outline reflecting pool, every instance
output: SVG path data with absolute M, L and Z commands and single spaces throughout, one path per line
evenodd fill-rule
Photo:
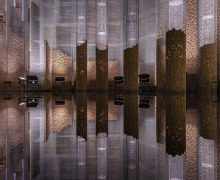
M 180 180 L 187 179 L 214 180 L 220 178 L 218 171 L 219 167 L 219 157 L 220 143 L 218 137 L 217 127 L 219 127 L 218 116 L 220 111 L 217 99 L 213 98 L 187 98 L 183 95 L 163 96 L 157 96 L 133 94 L 107 94 L 103 93 L 95 94 L 79 92 L 72 94 L 58 92 L 56 93 L 45 93 L 3 94 L 0 99 L 0 172 L 0 179 L 15 180 L 70 180 L 74 179 L 85 180 L 107 179 L 112 180 L 147 180 Z

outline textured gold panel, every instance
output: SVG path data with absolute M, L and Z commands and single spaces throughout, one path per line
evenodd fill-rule
M 164 89 L 166 73 L 166 53 L 165 40 L 163 39 L 158 39 L 157 42 L 157 64 L 156 68 L 157 74 L 156 72 L 157 76 L 157 85 L 158 91 L 163 91 Z
M 193 180 L 197 179 L 198 165 L 198 157 L 197 159 L 199 143 L 198 142 L 198 127 L 199 117 L 198 110 L 196 109 L 187 109 L 186 114 L 186 162 L 186 179 L 189 180 Z
M 124 97 L 124 133 L 129 136 L 131 136 L 137 139 L 139 138 L 139 134 L 138 127 L 139 129 L 138 112 L 138 94 L 125 94 Z
M 77 92 L 76 95 L 76 116 L 77 132 L 77 136 L 79 136 L 85 139 L 87 139 L 87 95 L 88 94 L 84 93 Z
M 79 46 L 77 46 L 77 50 L 76 55 L 77 56 L 76 61 L 76 90 L 85 91 L 87 88 L 87 42 L 85 42 L 85 43 Z
M 96 49 L 96 90 L 107 90 L 108 88 L 108 49 L 104 50 L 99 50 L 97 47 Z
M 124 87 L 125 91 L 138 91 L 138 61 L 139 57 L 138 52 L 138 45 L 134 46 L 135 47 L 125 49 L 124 54 Z
M 96 94 L 96 134 L 98 135 L 100 133 L 108 133 L 108 94 L 106 93 L 98 93 L 100 94 Z
M 65 77 L 65 83 L 66 87 L 70 87 L 72 79 L 72 74 L 73 74 L 72 70 L 73 70 L 72 62 L 72 58 L 60 50 L 59 49 L 51 48 L 49 46 L 47 41 L 45 42 L 46 50 L 46 78 L 45 87 L 47 88 L 51 88 L 51 86 L 55 84 L 55 77 Z
M 166 90 L 169 92 L 181 92 L 181 93 L 186 91 L 186 36 L 184 32 L 180 30 L 178 30 L 172 29 L 166 33 Z
M 186 150 L 186 96 L 184 95 L 182 96 L 167 96 L 166 99 L 166 152 L 171 155 L 173 156 L 180 155 L 184 154 Z
M 197 34 L 198 30 L 198 0 L 186 0 L 186 26 L 185 24 L 186 30 L 186 70 L 188 74 L 197 74 L 199 69 L 198 49 L 197 44 L 198 38 Z

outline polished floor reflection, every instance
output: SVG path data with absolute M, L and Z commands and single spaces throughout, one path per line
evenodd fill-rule
M 186 96 L 176 95 L 168 97 L 132 94 L 107 94 L 103 93 L 95 94 L 82 93 L 70 94 L 64 94 L 60 93 L 30 94 L 5 94 L 0 97 L 0 128 L 0 179 L 37 180 L 66 180 L 75 179 L 86 180 L 99 179 L 120 180 L 127 179 L 135 180 L 139 179 L 144 180 L 181 180 L 185 179 L 214 180 L 219 178 L 219 154 L 220 146 L 217 133 L 219 108 L 217 101 L 211 98 L 200 98 L 198 102 L 192 99 L 186 100 Z

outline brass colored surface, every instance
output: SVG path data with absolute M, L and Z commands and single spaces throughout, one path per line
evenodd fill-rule
M 108 133 L 108 94 L 106 93 L 98 93 L 100 94 L 96 94 L 96 134 L 98 135 L 100 133 Z
M 125 94 L 124 97 L 124 133 L 129 136 L 131 136 L 137 139 L 139 138 L 139 133 L 138 129 L 139 125 L 138 116 L 138 94 Z
M 138 65 L 139 61 L 138 48 L 139 50 L 138 45 L 135 46 L 131 48 L 128 48 L 124 50 L 124 90 L 127 91 L 138 91 Z
M 108 88 L 108 49 L 104 50 L 99 50 L 97 47 L 96 49 L 96 90 L 107 90 Z
M 157 64 L 156 69 L 157 73 L 156 71 L 157 77 L 157 87 L 158 91 L 163 91 L 164 89 L 166 73 L 166 50 L 165 43 L 163 39 L 158 39 L 157 42 Z
M 166 99 L 166 152 L 171 155 L 173 156 L 180 155 L 184 154 L 186 150 L 186 96 L 182 95 L 183 96 L 167 96 Z
M 217 82 L 217 46 L 214 42 L 213 44 L 207 44 L 201 47 L 200 50 L 200 68 L 199 79 L 200 93 L 205 94 L 209 93 L 211 90 L 214 94 L 216 91 L 216 84 L 212 82 Z
M 76 57 L 77 55 L 76 62 L 76 90 L 83 91 L 87 90 L 87 42 L 85 42 L 85 43 L 79 46 L 77 46 L 77 50 L 76 55 L 77 53 Z
M 182 92 L 181 93 L 186 91 L 186 36 L 184 32 L 180 30 L 171 29 L 173 30 L 169 30 L 166 34 L 166 91 L 169 92 L 178 92 Z

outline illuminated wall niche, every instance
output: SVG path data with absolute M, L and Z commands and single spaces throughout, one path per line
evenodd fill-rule
M 167 21 L 168 28 L 167 26 L 168 31 L 166 33 L 166 90 L 169 92 L 185 92 L 186 88 L 186 36 L 184 30 L 184 11 L 185 1 L 183 0 L 170 0 L 166 3 L 170 3 L 168 5 L 168 19 L 167 17 L 168 23 Z
M 77 58 L 76 59 L 76 86 L 77 90 L 86 90 L 87 88 L 87 39 L 86 20 L 86 0 L 77 0 L 77 50 L 76 54 Z
M 138 89 L 138 0 L 129 0 L 125 3 L 126 9 L 126 27 L 125 25 L 126 33 L 126 48 L 124 51 L 124 89 L 130 91 L 137 91 Z
M 216 0 L 201 0 L 199 3 L 199 42 L 200 70 L 200 86 L 207 87 L 202 91 L 209 91 L 210 85 L 214 86 L 216 86 L 210 83 L 218 81 L 217 80 L 217 55 L 216 34 Z
M 96 52 L 96 89 L 99 90 L 107 90 L 108 88 L 108 55 L 107 36 L 107 0 L 97 0 L 97 40 L 96 45 L 97 43 Z

